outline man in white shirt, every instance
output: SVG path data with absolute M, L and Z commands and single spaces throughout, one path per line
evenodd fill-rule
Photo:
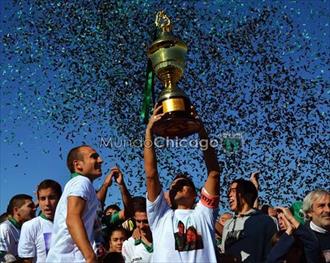
M 0 224 L 0 261 L 8 254 L 12 254 L 11 255 L 17 258 L 18 255 L 17 250 L 20 233 L 22 224 L 27 221 L 31 219 L 35 216 L 35 212 L 36 208 L 31 196 L 24 194 L 18 194 L 11 198 L 7 208 L 8 219 Z
M 220 170 L 214 149 L 211 146 L 208 136 L 203 126 L 199 132 L 200 139 L 206 147 L 201 147 L 203 151 L 205 163 L 207 168 L 208 176 L 201 193 L 200 201 L 195 205 L 195 199 L 197 195 L 194 184 L 189 177 L 181 174 L 175 177 L 170 187 L 169 193 L 171 208 L 168 204 L 165 198 L 160 181 L 157 169 L 157 163 L 155 151 L 153 144 L 153 134 L 152 130 L 153 126 L 162 116 L 160 107 L 156 108 L 147 125 L 145 137 L 144 157 L 147 189 L 147 210 L 150 227 L 152 231 L 154 249 L 151 262 L 217 262 L 215 253 L 214 230 L 215 221 L 218 209 L 219 197 L 219 180 Z
M 136 228 L 134 233 L 132 237 L 131 237 L 123 243 L 122 253 L 125 259 L 126 263 L 142 263 L 150 262 L 153 250 L 152 238 L 152 234 L 150 229 L 146 211 L 146 199 L 143 197 L 134 197 L 132 200 L 133 211 L 135 224 L 136 224 Z
M 96 221 L 97 211 L 100 207 L 100 201 L 104 202 L 108 188 L 111 183 L 112 177 L 116 170 L 112 170 L 105 180 L 100 190 L 96 193 L 92 183 L 96 178 L 100 177 L 102 173 L 101 166 L 103 161 L 99 155 L 94 149 L 87 145 L 82 145 L 71 149 L 67 158 L 67 165 L 71 173 L 71 178 L 65 187 L 57 207 L 55 213 L 51 245 L 46 262 L 52 263 L 57 262 L 78 262 L 97 263 L 97 258 L 93 249 L 94 237 L 94 225 Z
M 37 190 L 37 195 L 39 207 L 41 211 L 41 215 L 33 219 L 24 223 L 22 227 L 18 247 L 18 254 L 24 263 L 40 262 L 45 262 L 48 251 L 50 247 L 50 241 L 52 232 L 54 216 L 57 204 L 61 196 L 62 192 L 60 184 L 53 180 L 47 179 L 39 183 Z

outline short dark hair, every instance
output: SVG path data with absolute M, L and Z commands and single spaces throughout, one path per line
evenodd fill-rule
M 196 189 L 193 181 L 189 175 L 188 173 L 179 173 L 177 174 L 176 174 L 173 180 L 172 181 L 172 182 L 176 180 L 176 179 L 183 178 L 189 181 L 191 187 L 196 191 Z
M 105 213 L 110 209 L 111 209 L 115 210 L 119 212 L 121 210 L 119 206 L 115 204 L 112 204 L 108 206 L 104 209 L 104 213 Z
M 137 212 L 146 212 L 146 198 L 141 196 L 135 196 L 137 197 L 133 197 L 131 203 L 132 201 L 133 215 Z
M 114 225 L 116 226 L 112 226 L 109 230 L 109 239 L 110 239 L 113 233 L 117 231 L 119 231 L 125 234 L 126 238 L 128 235 L 128 234 L 125 228 L 124 228 L 120 225 Z
M 184 227 L 184 223 L 180 220 L 179 220 L 177 225 L 183 225 Z
M 24 194 L 17 194 L 11 198 L 7 207 L 7 214 L 12 215 L 13 215 L 13 211 L 15 207 L 17 207 L 19 208 L 24 205 L 26 200 L 32 200 L 32 197 L 30 195 Z
M 129 235 L 126 229 L 124 228 L 120 225 L 113 225 L 108 229 L 106 237 L 105 247 L 108 251 L 110 249 L 109 244 L 110 239 L 114 232 L 119 231 L 123 233 L 125 235 L 126 239 L 127 239 Z
M 80 152 L 80 148 L 85 147 L 91 147 L 88 145 L 80 145 L 82 146 L 75 147 L 70 150 L 67 156 L 67 166 L 70 172 L 73 173 L 75 172 L 74 165 L 73 166 L 73 161 L 78 160 L 82 160 L 82 156 Z
M 270 207 L 268 204 L 264 204 L 263 206 L 262 204 L 260 211 L 267 215 L 268 215 L 268 211 Z
M 257 189 L 251 181 L 247 180 L 240 178 L 242 179 L 236 179 L 230 184 L 237 183 L 236 192 L 237 194 L 241 194 L 241 198 L 243 198 L 247 203 L 250 207 L 253 207 L 255 201 L 258 195 Z M 239 198 L 237 198 L 239 203 L 241 206 Z
M 62 192 L 61 185 L 57 182 L 53 180 L 49 179 L 45 179 L 47 180 L 43 180 L 38 186 L 37 191 L 37 196 L 39 200 L 39 191 L 45 189 L 50 188 L 54 190 L 58 198 L 60 198 L 62 194 Z

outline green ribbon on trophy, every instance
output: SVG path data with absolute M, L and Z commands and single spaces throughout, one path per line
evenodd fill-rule
M 144 89 L 144 96 L 142 108 L 140 115 L 144 122 L 147 123 L 149 119 L 149 116 L 151 108 L 153 104 L 153 98 L 152 100 L 153 95 L 154 83 L 154 74 L 151 61 L 152 60 L 148 59 L 147 66 L 146 75 L 146 79 Z

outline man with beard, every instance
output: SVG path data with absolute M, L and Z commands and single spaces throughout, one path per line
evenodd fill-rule
M 231 257 L 239 262 L 264 262 L 266 259 L 271 247 L 271 238 L 277 231 L 276 225 L 271 217 L 253 208 L 257 195 L 257 189 L 251 181 L 240 179 L 233 181 L 230 185 L 228 194 L 230 209 L 235 213 L 234 217 L 228 220 L 224 225 L 221 248 L 221 252 L 225 252 L 225 258 Z
M 46 262 L 82 262 L 93 263 L 97 262 L 97 258 L 92 246 L 94 242 L 94 225 L 96 221 L 97 211 L 101 207 L 100 202 L 104 202 L 107 190 L 112 180 L 113 174 L 117 172 L 114 168 L 106 178 L 97 194 L 92 184 L 94 180 L 102 175 L 101 167 L 103 160 L 95 150 L 87 145 L 83 145 L 70 150 L 67 159 L 67 165 L 71 173 L 71 178 L 65 187 L 55 213 L 51 245 Z
M 322 253 L 326 263 L 330 262 L 330 194 L 327 190 L 318 189 L 311 192 L 304 198 L 303 205 L 302 209 L 308 221 L 307 225 L 313 232 L 316 236 L 319 242 L 319 245 L 321 249 L 320 253 Z

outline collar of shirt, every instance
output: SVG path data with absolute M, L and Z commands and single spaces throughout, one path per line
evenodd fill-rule
M 81 174 L 75 172 L 71 174 L 70 177 L 73 178 L 77 176 L 81 176 Z
M 23 226 L 12 217 L 9 217 L 8 219 L 17 229 L 21 229 L 21 226 Z
M 134 245 L 136 246 L 142 243 L 147 251 L 150 253 L 154 252 L 153 251 L 153 247 L 152 243 L 151 246 L 148 245 L 143 242 L 143 240 L 139 239 L 135 239 Z
M 49 221 L 53 222 L 54 221 L 48 218 L 42 213 L 40 215 L 41 219 L 42 218 Z
M 324 234 L 327 233 L 327 230 L 322 228 L 322 227 L 317 226 L 315 223 L 314 224 L 312 220 L 310 223 L 310 228 L 316 232 Z
M 256 213 L 256 210 L 253 208 L 247 211 L 247 212 L 240 214 L 235 214 L 234 217 L 239 217 L 250 216 Z

